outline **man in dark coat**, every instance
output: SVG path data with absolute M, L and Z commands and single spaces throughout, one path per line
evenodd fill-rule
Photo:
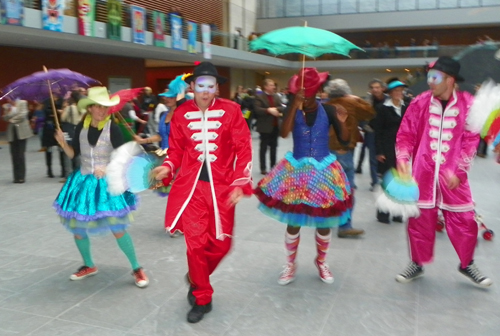
M 272 168 L 276 163 L 276 152 L 278 141 L 280 116 L 281 117 L 284 110 L 279 95 L 275 93 L 276 87 L 275 82 L 271 79 L 265 79 L 263 83 L 263 92 L 257 95 L 254 102 L 254 109 L 257 120 L 257 130 L 260 134 L 260 168 L 263 175 L 267 174 L 266 157 L 267 147 L 270 147 L 270 167 Z

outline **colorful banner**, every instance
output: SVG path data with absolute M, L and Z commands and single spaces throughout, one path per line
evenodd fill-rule
M 182 19 L 179 15 L 171 14 L 170 17 L 171 33 L 172 49 L 182 50 Z
M 0 21 L 2 24 L 23 26 L 24 12 L 23 0 L 1 0 L 1 4 Z
M 146 12 L 145 8 L 137 6 L 131 5 L 130 8 L 131 8 L 132 28 L 132 42 L 139 44 L 146 44 Z
M 63 12 L 65 16 L 77 17 L 77 9 L 76 11 L 77 4 L 75 0 L 64 0 L 64 12 Z M 32 1 L 34 0 L 30 0 L 28 1 Z M 26 0 L 23 1 L 27 2 Z
M 211 59 L 211 29 L 209 25 L 207 24 L 202 24 L 201 26 L 202 30 L 202 34 L 203 52 L 203 57 L 206 59 Z
M 194 54 L 196 54 L 197 31 L 197 23 L 189 21 L 188 22 L 188 27 L 187 25 L 188 33 L 188 52 Z
M 153 11 L 153 17 L 154 33 L 153 31 L 154 44 L 155 46 L 164 47 L 165 47 L 165 40 L 164 36 L 165 24 L 165 14 L 161 12 L 155 11 Z
M 122 16 L 122 7 L 121 0 L 108 0 L 107 7 L 107 36 L 109 39 L 122 41 L 121 40 Z
M 94 36 L 94 26 L 96 6 L 95 0 L 78 0 L 78 34 L 85 36 Z
M 63 28 L 63 17 L 64 5 L 63 0 L 42 0 L 42 19 L 43 29 L 54 31 L 62 32 Z

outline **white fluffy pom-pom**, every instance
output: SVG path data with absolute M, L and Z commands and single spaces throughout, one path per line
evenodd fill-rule
M 411 217 L 417 217 L 421 214 L 417 204 L 408 204 L 398 203 L 391 199 L 383 192 L 378 196 L 376 203 L 377 208 L 382 212 L 389 213 L 393 217 L 401 216 L 405 220 Z
M 481 131 L 491 112 L 494 111 L 500 107 L 500 84 L 498 85 L 491 79 L 489 79 L 483 83 L 475 95 L 474 102 L 467 117 L 466 124 L 466 129 L 477 134 Z
M 118 195 L 123 193 L 129 189 L 126 181 L 125 174 L 128 163 L 133 159 L 133 157 L 139 154 L 143 151 L 140 145 L 134 141 L 130 141 L 115 149 L 111 155 L 111 160 L 106 169 L 106 177 L 108 185 L 108 191 L 113 195 Z

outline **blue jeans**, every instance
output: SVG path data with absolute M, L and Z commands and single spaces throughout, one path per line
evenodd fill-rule
M 354 150 L 351 150 L 344 154 L 339 154 L 338 152 L 332 151 L 332 153 L 336 155 L 338 161 L 341 165 L 346 175 L 348 180 L 351 187 L 351 193 L 356 188 L 355 181 L 354 155 Z M 352 228 L 351 217 L 352 219 L 352 213 L 353 209 L 349 209 L 350 217 L 348 221 L 343 225 L 339 226 L 339 230 L 344 230 Z M 354 197 L 353 199 L 353 207 L 354 205 Z

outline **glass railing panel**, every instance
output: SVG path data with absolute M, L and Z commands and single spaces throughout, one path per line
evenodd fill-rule
M 378 3 L 378 11 L 380 12 L 393 11 L 397 10 L 396 5 L 397 0 L 379 0 Z
M 340 13 L 343 14 L 358 13 L 359 11 L 357 7 L 357 0 L 341 0 L 340 3 Z
M 359 1 L 358 8 L 359 6 L 359 12 L 362 13 L 376 12 L 377 10 L 376 4 L 375 1 Z
M 290 17 L 299 16 L 303 16 L 302 11 L 302 1 L 300 0 L 286 0 L 285 3 L 285 16 Z M 281 1 L 277 1 L 278 3 Z
M 320 11 L 320 0 L 308 0 L 303 2 L 303 10 L 304 16 L 314 16 L 323 14 Z
M 329 15 L 338 14 L 339 12 L 339 0 L 322 0 L 321 6 L 321 11 L 322 15 Z

